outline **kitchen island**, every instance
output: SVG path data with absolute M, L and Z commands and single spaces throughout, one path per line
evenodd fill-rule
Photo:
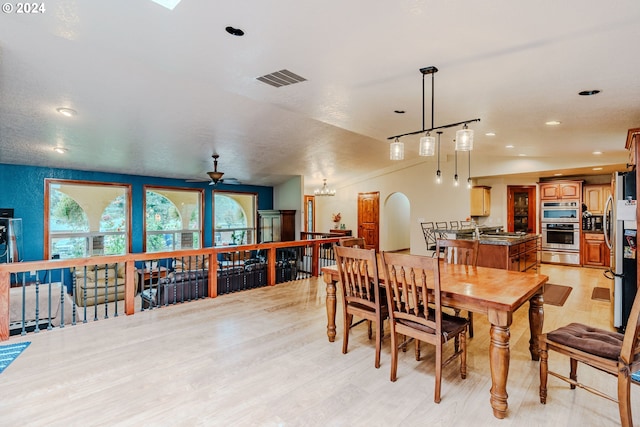
M 484 267 L 504 269 L 515 271 L 529 271 L 536 270 L 539 264 L 540 235 L 534 234 L 509 233 L 502 232 L 498 233 L 481 234 L 479 237 L 479 249 L 477 265 L 480 267 Z M 471 239 L 473 235 L 458 235 L 457 238 L 462 239 Z

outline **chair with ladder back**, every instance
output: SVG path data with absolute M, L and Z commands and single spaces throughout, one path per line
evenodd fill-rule
M 548 333 L 541 334 L 539 342 L 540 354 L 540 402 L 546 405 L 547 391 L 547 378 L 549 374 L 569 383 L 572 390 L 578 387 L 617 403 L 619 408 L 620 422 L 623 427 L 633 427 L 630 391 L 631 383 L 640 384 L 640 337 L 640 292 L 637 292 L 635 298 L 624 334 L 591 327 L 580 323 L 572 323 Z M 577 377 L 577 370 L 578 362 L 582 363 L 609 374 L 617 377 L 617 399 L 596 389 L 578 382 Z M 570 365 L 569 378 L 548 369 L 548 350 L 552 350 L 569 357 Z

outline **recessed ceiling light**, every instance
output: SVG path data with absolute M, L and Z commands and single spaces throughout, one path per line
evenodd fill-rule
M 528 156 L 525 154 L 522 153 L 518 154 L 518 156 L 523 157 Z
M 560 125 L 561 123 L 560 121 L 554 120 L 550 120 L 552 121 L 548 121 L 544 123 L 549 126 L 553 126 Z
M 488 132 L 484 135 L 489 136 L 494 136 L 496 135 L 495 132 Z
M 394 110 L 394 113 L 399 114 L 405 114 L 405 111 L 403 110 Z
M 228 26 L 224 29 L 230 34 L 236 36 L 242 36 L 245 34 L 243 30 L 239 29 L 229 26 Z
M 594 155 L 600 155 L 604 153 L 600 151 L 599 151 L 595 151 L 591 153 Z
M 505 148 L 510 149 L 514 148 L 514 145 L 506 145 Z
M 75 110 L 65 107 L 60 107 L 55 110 L 66 117 L 72 117 L 78 114 L 77 113 Z
M 603 170 L 603 167 L 596 167 L 592 168 L 592 170 L 596 171 Z
M 153 2 L 162 6 L 170 10 L 172 10 L 179 4 L 181 0 L 152 0 Z
M 53 148 L 53 151 L 57 152 L 55 153 L 63 154 L 67 152 L 68 150 L 66 148 L 58 146 L 57 146 Z
M 601 92 L 599 91 L 601 90 L 585 90 L 587 91 L 583 91 L 579 92 L 579 95 L 584 96 L 588 96 L 595 95 Z

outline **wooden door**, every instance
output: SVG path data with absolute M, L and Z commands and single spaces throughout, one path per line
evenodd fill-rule
M 529 233 L 535 233 L 536 205 L 536 190 L 535 186 L 508 186 L 508 199 L 507 226 L 509 232 L 523 231 Z
M 358 193 L 358 237 L 364 238 L 366 243 L 367 249 L 374 249 L 379 252 L 379 192 L 372 192 L 368 193 Z

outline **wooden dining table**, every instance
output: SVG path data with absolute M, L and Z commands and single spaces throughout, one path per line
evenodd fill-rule
M 532 360 L 539 361 L 539 348 L 538 337 L 542 331 L 544 316 L 543 297 L 544 285 L 548 280 L 548 276 L 536 273 L 524 273 L 500 269 L 441 263 L 440 270 L 442 305 L 454 308 L 487 315 L 490 323 L 490 339 L 489 356 L 492 386 L 490 392 L 490 401 L 495 418 L 504 419 L 508 409 L 506 388 L 510 358 L 510 327 L 515 311 L 529 300 L 529 322 L 530 332 L 529 349 Z M 339 280 L 337 265 L 322 267 L 323 276 L 326 286 L 327 333 L 330 343 L 336 339 L 336 284 Z

